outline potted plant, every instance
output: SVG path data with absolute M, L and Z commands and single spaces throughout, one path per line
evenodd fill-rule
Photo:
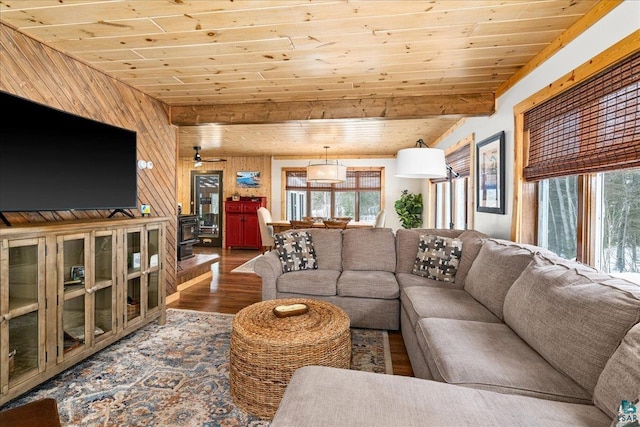
M 422 215 L 423 205 L 422 194 L 413 194 L 408 192 L 408 190 L 403 190 L 400 198 L 394 203 L 395 210 L 399 217 L 402 227 L 406 229 L 417 228 L 422 225 Z

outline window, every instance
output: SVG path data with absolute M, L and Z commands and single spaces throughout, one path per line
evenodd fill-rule
M 640 150 L 640 126 L 640 83 L 637 78 L 640 68 L 640 52 L 620 56 L 619 61 L 598 72 L 590 72 L 591 77 L 565 87 L 560 83 L 550 85 L 552 93 L 545 98 L 540 92 L 516 107 L 516 153 L 516 164 L 522 165 L 515 189 L 513 239 L 546 247 L 563 257 L 594 266 L 602 270 L 640 283 Z M 592 67 L 592 61 L 573 71 L 573 75 L 587 75 L 583 69 Z M 625 51 L 618 46 L 615 51 Z
M 577 176 L 554 178 L 541 181 L 538 185 L 539 190 L 538 211 L 538 245 L 549 249 L 561 256 L 568 259 L 577 259 L 577 212 L 578 205 L 577 194 Z
M 451 181 L 454 189 L 450 190 L 448 178 L 438 179 L 432 179 L 432 193 L 434 197 L 433 226 L 437 228 L 449 228 L 453 221 L 453 229 L 467 229 L 473 227 L 472 221 L 473 201 L 470 197 L 470 178 L 473 156 L 472 148 L 473 136 L 470 135 L 457 143 L 446 152 L 446 162 L 458 176 Z M 453 203 L 450 203 L 451 194 L 453 194 Z M 453 207 L 453 216 L 449 213 Z
M 376 215 L 381 209 L 383 205 L 382 196 L 383 192 L 382 183 L 383 172 L 382 168 L 376 169 L 348 169 L 346 182 L 336 184 L 327 184 L 311 183 L 306 181 L 306 169 L 295 169 L 285 170 L 286 184 L 285 188 L 286 196 L 286 220 L 298 220 L 308 216 L 327 218 L 334 217 L 350 217 L 357 221 L 374 221 Z
M 469 224 L 468 215 L 468 208 L 470 204 L 468 190 L 469 176 L 465 177 L 460 177 L 452 180 L 453 188 L 453 218 L 450 215 L 450 197 L 449 182 L 439 182 L 435 183 L 435 198 L 436 202 L 435 217 L 435 228 L 450 228 L 451 219 L 453 219 L 453 229 L 467 229 Z
M 598 174 L 596 181 L 596 204 L 595 227 L 597 237 L 595 248 L 595 265 L 602 270 L 621 276 L 640 283 L 640 168 L 636 169 L 617 171 Z

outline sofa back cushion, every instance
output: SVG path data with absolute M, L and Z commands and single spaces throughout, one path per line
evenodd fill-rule
M 633 401 L 640 396 L 640 324 L 636 324 L 625 336 L 622 342 L 607 363 L 595 387 L 593 399 L 596 406 L 613 418 L 617 414 L 617 410 L 622 400 Z
M 342 264 L 343 270 L 357 270 L 382 271 L 395 272 L 396 260 L 395 237 L 391 228 L 353 228 L 342 230 L 343 235 Z
M 521 244 L 499 239 L 485 239 L 484 243 L 470 268 L 464 288 L 467 292 L 499 318 L 503 319 L 503 307 L 505 297 L 509 289 L 522 272 L 532 260 L 537 247 Z
M 425 229 L 398 229 L 396 232 L 396 248 L 397 258 L 396 273 L 412 273 L 418 251 L 418 247 L 420 240 L 420 235 L 426 235 L 431 234 L 444 237 L 459 238 L 463 244 L 463 248 L 457 269 L 454 282 L 457 288 L 461 288 L 463 286 L 469 270 L 482 245 L 482 239 L 485 235 L 474 230 Z
M 640 319 L 640 287 L 628 281 L 616 278 L 575 262 L 552 259 L 536 254 L 532 262 L 516 281 L 506 295 L 504 307 L 504 320 L 514 331 L 553 366 L 570 377 L 592 394 L 603 369 L 625 335 Z
M 342 271 L 342 230 L 334 229 L 323 229 L 314 228 L 307 230 L 312 236 L 318 267 L 318 269 Z

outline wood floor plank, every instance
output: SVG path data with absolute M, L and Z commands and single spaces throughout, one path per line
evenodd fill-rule
M 257 250 L 246 250 L 203 247 L 194 247 L 194 253 L 211 254 L 217 254 L 220 260 L 212 265 L 213 274 L 211 279 L 206 279 L 181 292 L 180 299 L 167 305 L 168 308 L 186 309 L 192 310 L 235 314 L 243 308 L 257 302 L 261 301 L 261 278 L 254 274 L 230 273 L 234 269 L 258 254 Z M 413 376 L 413 373 L 400 331 L 388 331 L 394 375 Z

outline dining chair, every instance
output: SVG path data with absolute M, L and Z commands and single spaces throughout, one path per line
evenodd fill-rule
M 377 228 L 382 228 L 385 226 L 386 214 L 385 209 L 381 209 L 376 215 L 374 227 Z
M 272 222 L 272 217 L 270 211 L 264 207 L 260 207 L 257 211 L 260 232 L 262 244 L 262 251 L 271 250 L 275 246 L 274 237 L 274 230 L 273 226 L 267 224 Z
M 297 229 L 312 228 L 314 223 L 314 221 L 296 220 L 291 220 L 290 222 L 291 226 L 293 229 Z
M 325 228 L 330 229 L 346 229 L 349 222 L 345 221 L 325 220 L 323 222 Z

